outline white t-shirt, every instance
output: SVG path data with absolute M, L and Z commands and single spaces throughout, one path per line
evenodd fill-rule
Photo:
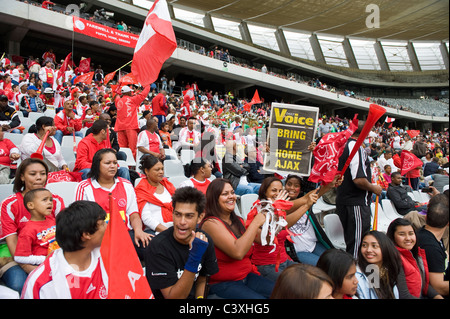
M 315 248 L 317 240 L 315 233 L 314 228 L 310 220 L 309 221 L 306 213 L 297 221 L 297 223 L 290 227 L 290 231 L 296 235 L 290 237 L 293 239 L 296 252 L 312 252 Z
M 168 228 L 172 226 L 174 222 L 169 222 L 165 223 L 162 216 L 161 207 L 148 202 L 147 202 L 143 208 L 141 214 L 141 218 L 144 225 L 154 231 L 156 231 L 156 227 L 160 224 Z M 162 194 L 154 193 L 155 197 L 163 203 L 168 203 L 172 201 L 172 197 L 169 192 L 165 187 Z

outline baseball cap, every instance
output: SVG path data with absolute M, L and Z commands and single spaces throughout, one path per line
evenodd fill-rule
M 121 90 L 121 93 L 124 93 L 133 92 L 133 89 L 128 86 L 123 86 Z
M 173 114 L 169 114 L 168 116 L 167 114 L 166 121 L 167 121 L 171 120 L 173 116 L 174 118 L 174 115 Z
M 30 87 L 29 85 L 27 89 L 29 90 L 33 89 L 32 90 L 38 91 L 38 90 L 34 85 L 30 85 Z

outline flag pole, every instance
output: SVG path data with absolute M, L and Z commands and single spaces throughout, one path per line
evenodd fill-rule
M 377 195 L 376 194 L 375 208 L 374 219 L 372 227 L 372 230 L 377 230 L 378 213 L 379 196 Z
M 115 72 L 119 71 L 121 69 L 130 64 L 133 60 L 131 60 L 119 68 L 114 71 Z

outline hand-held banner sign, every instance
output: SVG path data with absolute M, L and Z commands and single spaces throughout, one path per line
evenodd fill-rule
M 172 54 L 175 50 L 177 46 L 175 35 L 173 29 L 167 4 L 165 0 L 156 0 L 150 9 L 147 16 L 138 41 L 135 48 L 131 70 L 134 75 L 143 87 L 147 86 L 154 82 L 158 77 L 163 64 Z
M 317 126 L 317 122 L 319 109 L 314 107 L 277 103 L 272 103 L 269 131 L 267 139 L 270 147 L 270 153 L 265 155 L 264 164 L 264 170 L 275 172 L 284 175 L 292 173 L 303 176 L 309 176 L 311 167 L 312 152 L 308 150 L 308 147 L 314 139 Z

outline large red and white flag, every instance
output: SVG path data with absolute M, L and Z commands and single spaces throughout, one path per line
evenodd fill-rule
M 108 275 L 108 299 L 154 299 L 152 292 L 134 247 L 126 225 L 123 220 L 117 204 L 113 198 L 112 193 L 109 196 L 109 209 L 110 217 L 105 234 L 103 238 L 100 250 L 105 269 Z
M 358 128 L 358 122 L 357 115 L 356 113 L 347 130 L 335 133 L 329 133 L 323 136 L 313 151 L 314 159 L 314 164 L 311 170 L 310 176 L 307 180 L 311 182 L 327 184 L 333 180 L 338 171 L 339 159 L 343 153 L 346 144 L 348 140 Z
M 166 0 L 156 0 L 149 11 L 143 27 L 138 41 L 135 48 L 131 69 L 133 73 L 139 82 L 144 87 L 154 82 L 158 77 L 163 64 L 172 54 L 175 50 L 177 46 L 176 40 Z

